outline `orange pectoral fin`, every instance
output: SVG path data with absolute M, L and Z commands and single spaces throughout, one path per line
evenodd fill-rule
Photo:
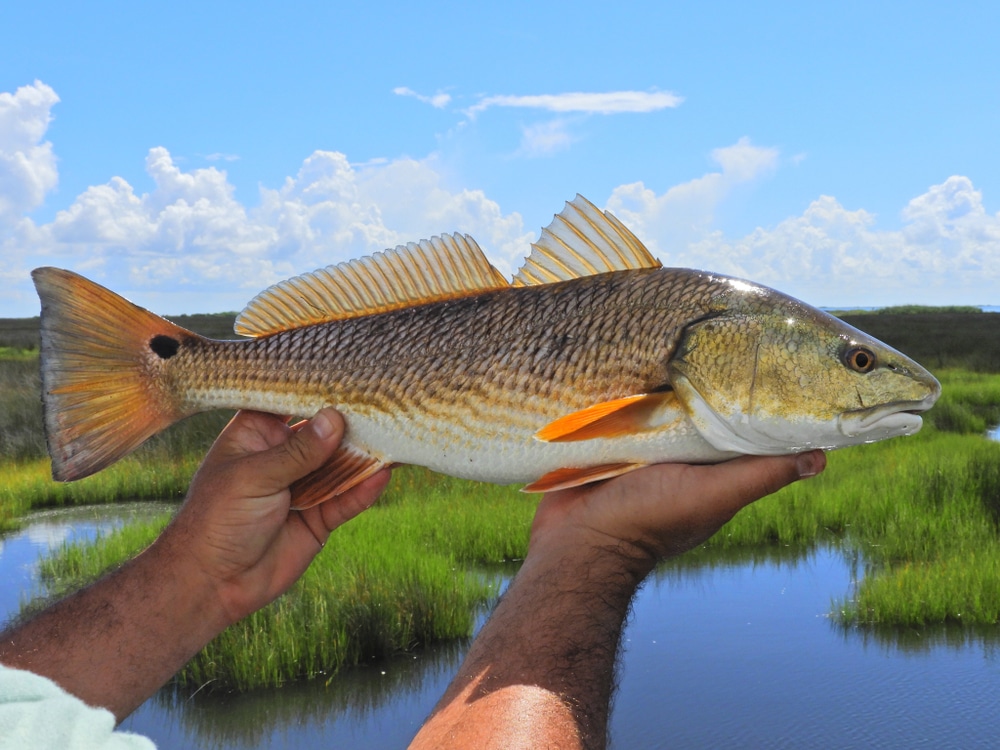
M 291 485 L 292 498 L 291 507 L 296 510 L 303 510 L 326 501 L 349 490 L 388 465 L 384 462 L 369 455 L 353 447 L 349 446 L 338 449 L 327 463 Z
M 582 468 L 570 468 L 558 469 L 547 474 L 522 488 L 521 492 L 546 492 L 566 489 L 619 476 L 647 465 L 639 463 L 622 463 Z
M 625 397 L 600 403 L 562 417 L 548 424 L 534 435 L 538 439 L 547 442 L 565 442 L 614 437 L 641 432 L 653 426 L 653 414 L 661 408 L 676 402 L 676 395 L 671 391 Z

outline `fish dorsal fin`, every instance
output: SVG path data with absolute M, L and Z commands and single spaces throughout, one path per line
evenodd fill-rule
M 567 203 L 565 207 L 542 232 L 538 241 L 531 246 L 531 252 L 513 279 L 513 286 L 525 286 L 549 283 L 614 271 L 644 268 L 659 268 L 662 264 L 651 254 L 637 237 L 609 212 L 602 212 L 584 197 L 577 195 L 573 201 Z
M 502 274 L 491 265 L 474 239 L 467 235 L 450 234 L 400 246 L 365 257 L 333 265 L 280 282 L 258 294 L 238 317 L 235 326 L 236 332 L 245 336 L 258 337 L 295 327 L 361 316 L 430 302 L 467 296 L 481 292 L 510 286 Z

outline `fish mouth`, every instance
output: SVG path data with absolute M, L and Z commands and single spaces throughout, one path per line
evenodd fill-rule
M 936 390 L 920 401 L 899 402 L 880 406 L 875 408 L 846 412 L 839 416 L 838 425 L 840 432 L 850 438 L 863 437 L 867 443 L 891 437 L 914 434 L 920 430 L 922 425 L 922 413 L 931 408 L 936 401 L 940 392 Z

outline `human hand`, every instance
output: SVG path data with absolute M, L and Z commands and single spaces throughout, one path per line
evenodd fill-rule
M 557 747 L 574 748 L 604 747 L 621 630 L 637 587 L 660 559 L 681 553 L 705 541 L 745 505 L 790 483 L 823 471 L 826 457 L 820 450 L 793 456 L 745 457 L 712 466 L 665 464 L 651 466 L 599 483 L 546 494 L 538 506 L 524 563 L 473 644 L 456 678 L 411 746 L 415 750 L 427 748 Z
M 291 484 L 325 463 L 340 444 L 344 431 L 343 418 L 329 407 L 307 421 L 291 427 L 274 415 L 248 411 L 239 412 L 219 436 L 192 480 L 184 506 L 157 543 L 168 547 L 186 559 L 192 575 L 199 576 L 214 592 L 228 622 L 233 622 L 269 603 L 299 578 L 325 543 L 331 531 L 371 506 L 389 481 L 388 469 L 329 501 L 303 511 L 290 510 Z
M 614 480 L 546 494 L 537 511 L 531 537 L 531 548 L 566 545 L 614 549 L 633 564 L 636 574 L 643 577 L 659 560 L 683 553 L 706 541 L 743 507 L 793 482 L 822 472 L 826 464 L 825 454 L 819 450 L 795 455 L 777 456 L 747 456 L 715 465 L 659 464 L 635 471 Z

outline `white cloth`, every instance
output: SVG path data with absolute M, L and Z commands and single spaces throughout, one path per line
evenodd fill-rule
M 50 749 L 65 750 L 155 750 L 155 745 L 149 738 L 135 734 L 115 731 L 115 717 L 108 709 L 91 707 L 50 680 L 37 674 L 0 665 L 0 750 Z

